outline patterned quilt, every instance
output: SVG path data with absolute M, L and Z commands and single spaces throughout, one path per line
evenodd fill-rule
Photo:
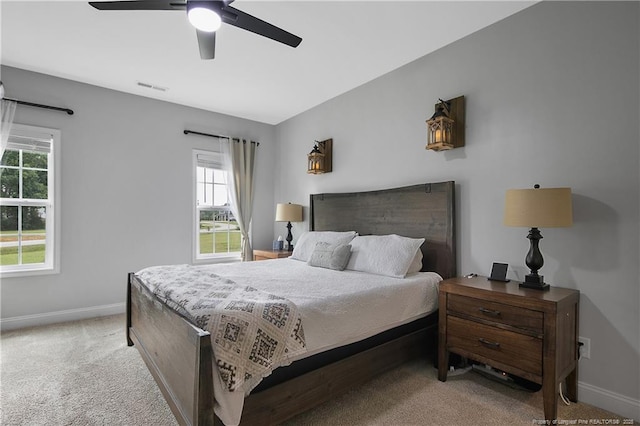
M 246 393 L 254 387 L 276 367 L 290 363 L 291 358 L 305 351 L 305 340 L 301 317 L 295 304 L 285 298 L 264 292 L 248 286 L 243 286 L 211 272 L 205 267 L 185 265 L 148 267 L 136 274 L 158 298 L 198 327 L 210 332 L 215 360 L 223 382 L 230 392 L 242 388 Z

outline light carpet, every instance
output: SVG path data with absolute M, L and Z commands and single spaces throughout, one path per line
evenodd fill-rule
M 177 424 L 168 406 L 136 349 L 126 346 L 124 315 L 119 315 L 67 323 L 3 332 L 0 341 L 0 424 L 5 425 L 152 425 L 157 426 Z M 287 425 L 531 425 L 543 418 L 541 392 L 533 393 L 512 388 L 472 372 L 450 378 L 444 383 L 438 381 L 436 371 L 428 361 L 416 361 L 397 368 L 346 394 L 289 421 Z M 583 403 L 559 406 L 560 424 L 577 424 L 582 420 L 594 425 L 594 420 L 618 421 L 622 425 L 623 418 Z

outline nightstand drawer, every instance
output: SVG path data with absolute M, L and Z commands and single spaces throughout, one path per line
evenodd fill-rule
M 454 351 L 459 350 L 478 355 L 528 372 L 538 376 L 542 375 L 542 339 L 486 325 L 476 322 L 450 316 L 447 320 L 447 348 Z
M 447 311 L 453 314 L 490 321 L 498 324 L 502 324 L 520 329 L 529 330 L 539 334 L 543 333 L 543 313 L 541 312 L 495 302 L 487 301 L 459 295 L 450 294 L 447 300 Z

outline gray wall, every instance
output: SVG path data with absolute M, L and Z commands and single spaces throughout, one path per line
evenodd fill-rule
M 542 229 L 541 249 L 546 260 L 542 273 L 550 284 L 581 290 L 580 335 L 591 339 L 591 358 L 580 361 L 581 396 L 596 404 L 609 397 L 608 407 L 640 419 L 639 275 L 639 48 L 638 3 L 546 2 L 537 5 L 278 125 L 280 168 L 288 167 L 291 173 L 278 175 L 276 199 L 308 205 L 309 193 L 378 189 L 425 182 L 455 180 L 457 185 L 459 272 L 489 274 L 492 261 L 503 261 L 511 264 L 510 277 L 521 280 L 527 270 L 523 260 L 528 249 L 527 229 L 504 227 L 501 220 L 505 193 L 507 188 L 527 188 L 538 182 L 543 187 L 572 187 L 575 225 L 570 228 Z M 425 120 L 431 116 L 437 98 L 449 99 L 461 95 L 467 96 L 466 147 L 448 152 L 425 151 Z M 315 141 L 333 137 L 333 173 L 314 176 L 305 173 L 305 158 Z M 308 225 L 299 222 L 292 231 L 298 236 Z M 276 225 L 274 236 L 285 231 Z
M 459 272 L 488 274 L 492 261 L 509 262 L 511 278 L 523 279 L 527 230 L 502 226 L 502 207 L 506 188 L 570 186 L 573 190 L 574 227 L 565 229 L 542 229 L 543 273 L 551 284 L 581 290 L 580 334 L 591 339 L 591 359 L 580 361 L 580 399 L 640 420 L 639 239 L 639 139 L 639 3 L 543 2 L 276 126 L 272 126 L 160 102 L 3 66 L 1 75 L 9 96 L 75 108 L 76 116 L 20 107 L 15 121 L 62 130 L 62 250 L 60 275 L 2 280 L 2 319 L 123 303 L 126 273 L 153 264 L 189 262 L 191 258 L 191 149 L 211 147 L 211 141 L 181 134 L 183 128 L 249 137 L 261 141 L 253 237 L 255 246 L 268 247 L 273 237 L 287 232 L 282 223 L 273 223 L 274 203 L 291 201 L 307 205 L 310 193 L 378 189 L 431 181 L 457 181 Z M 438 97 L 447 99 L 460 95 L 467 98 L 467 146 L 444 154 L 425 150 L 425 123 Z M 334 172 L 326 175 L 306 175 L 305 162 L 314 140 L 334 138 Z M 308 224 L 294 224 L 294 236 L 298 237 Z
M 9 67 L 2 67 L 2 79 L 9 97 L 72 108 L 76 115 L 18 106 L 14 122 L 61 129 L 61 143 L 61 265 L 60 274 L 3 279 L 1 289 L 1 313 L 3 319 L 28 316 L 33 316 L 31 323 L 64 317 L 59 315 L 48 318 L 46 314 L 86 309 L 119 304 L 112 309 L 122 311 L 126 290 L 126 274 L 146 266 L 170 263 L 189 263 L 192 259 L 192 148 L 218 150 L 217 139 L 182 134 L 184 129 L 249 138 L 260 142 L 257 164 L 257 191 L 253 232 L 254 243 L 260 246 L 270 245 L 274 218 L 273 192 L 275 145 L 275 130 L 273 126 L 154 100 Z M 67 316 L 79 316 L 77 312 Z

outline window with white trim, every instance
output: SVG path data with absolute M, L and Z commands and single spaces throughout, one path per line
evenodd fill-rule
M 222 154 L 214 152 L 196 150 L 193 155 L 195 176 L 194 188 L 195 196 L 194 210 L 195 214 L 194 222 L 195 260 L 202 260 L 226 257 L 239 258 L 241 249 L 241 233 L 232 212 L 227 187 L 227 173 L 224 167 Z
M 58 250 L 55 245 L 57 224 L 55 214 L 57 191 L 55 163 L 60 137 L 59 131 L 24 125 L 13 124 L 7 146 L 0 160 L 0 271 L 3 276 L 14 276 L 58 272 Z

